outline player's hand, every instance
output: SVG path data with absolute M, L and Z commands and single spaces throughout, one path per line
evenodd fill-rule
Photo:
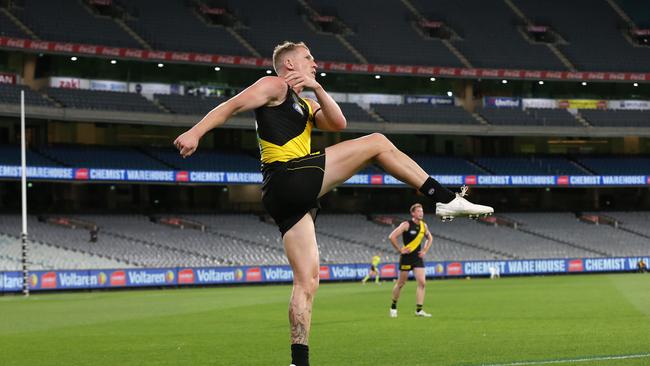
M 198 147 L 199 141 L 199 137 L 191 130 L 189 130 L 177 137 L 174 142 L 174 146 L 179 150 L 181 157 L 185 158 L 189 156 L 195 152 Z
M 401 254 L 407 254 L 411 253 L 411 249 L 407 247 L 404 247 L 400 249 Z
M 296 71 L 291 71 L 285 75 L 285 81 L 293 88 L 307 88 L 312 89 L 319 88 L 320 84 L 316 81 L 315 76 L 311 73 L 303 73 Z
M 419 259 L 420 258 L 424 258 L 426 254 L 426 252 L 422 251 L 421 250 L 418 254 Z

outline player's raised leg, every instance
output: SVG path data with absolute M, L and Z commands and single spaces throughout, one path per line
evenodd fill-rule
M 427 174 L 415 161 L 395 147 L 393 143 L 381 133 L 374 133 L 352 140 L 348 140 L 326 148 L 326 158 L 324 178 L 319 196 L 321 196 L 342 183 L 369 164 L 376 163 L 393 176 L 403 182 L 417 189 L 436 203 L 449 204 L 445 207 L 447 216 L 467 216 L 471 213 L 482 214 L 488 214 L 494 212 L 491 207 L 472 204 L 460 195 L 455 194 L 441 185 Z

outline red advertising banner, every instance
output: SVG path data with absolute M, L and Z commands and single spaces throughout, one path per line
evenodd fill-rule
M 259 267 L 254 267 L 252 268 L 248 268 L 246 271 L 246 282 L 258 282 L 262 281 L 262 275 L 261 268 Z
M 16 75 L 14 74 L 2 72 L 0 72 L 0 84 L 16 84 Z
M 498 78 L 544 80 L 606 81 L 619 81 L 650 82 L 650 73 L 608 72 L 582 72 L 498 69 L 471 69 L 448 67 L 413 65 L 394 65 L 356 64 L 326 61 L 320 61 L 317 66 L 323 71 L 335 71 L 355 73 L 371 73 L 413 75 L 464 78 Z M 17 49 L 31 51 L 119 58 L 139 59 L 145 61 L 165 61 L 187 63 L 228 65 L 259 68 L 272 66 L 272 59 L 237 56 L 200 54 L 196 53 L 161 51 L 110 47 L 98 45 L 75 44 L 60 42 L 41 41 L 0 37 L 0 49 Z

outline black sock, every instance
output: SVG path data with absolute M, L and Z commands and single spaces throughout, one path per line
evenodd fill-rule
M 395 309 L 397 308 L 396 303 L 397 305 L 397 300 L 392 300 L 391 309 Z
M 301 344 L 292 344 L 291 347 L 292 360 L 292 364 L 299 366 L 309 366 L 309 349 L 307 345 Z
M 422 310 L 423 306 L 422 304 L 417 304 L 416 307 L 416 312 L 418 312 Z
M 423 194 L 436 202 L 448 203 L 455 198 L 455 194 L 451 191 L 443 186 L 437 181 L 430 176 L 418 190 Z

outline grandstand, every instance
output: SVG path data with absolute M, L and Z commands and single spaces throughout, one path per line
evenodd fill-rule
M 218 6 L 231 18 L 222 24 L 212 24 L 196 3 L 173 0 L 162 5 L 155 1 L 143 0 L 109 4 L 105 15 L 83 2 L 31 0 L 10 3 L 9 10 L 15 20 L 2 13 L 3 31 L 7 36 L 118 47 L 197 52 L 249 57 L 269 54 L 278 39 L 300 39 L 319 46 L 318 58 L 325 61 L 460 67 L 506 68 L 537 70 L 627 71 L 646 72 L 645 62 L 650 51 L 647 47 L 637 47 L 627 39 L 626 30 L 648 25 L 648 17 L 635 1 L 616 0 L 614 8 L 604 0 L 594 4 L 590 0 L 555 1 L 544 5 L 531 1 L 472 0 L 461 3 L 448 0 L 424 1 L 409 1 L 385 0 L 375 1 L 372 7 L 340 1 L 314 1 L 304 2 L 288 0 L 273 3 L 224 1 Z M 525 32 L 528 26 L 541 26 L 560 39 L 551 43 L 539 42 Z M 450 30 L 453 36 L 449 39 L 430 37 L 421 24 L 440 24 Z M 313 21 L 319 17 L 340 25 L 332 32 L 324 31 Z M 175 18 L 179 31 L 171 30 L 165 20 Z M 76 19 L 75 23 L 61 21 L 63 17 Z M 394 52 L 384 52 L 386 44 L 390 45 Z M 283 14 L 282 20 L 268 15 Z M 30 32 L 25 33 L 17 22 Z
M 274 46 L 282 39 L 305 40 L 324 71 L 317 76 L 338 103 L 348 121 L 349 132 L 327 134 L 314 130 L 312 145 L 315 151 L 368 132 L 382 132 L 431 174 L 453 186 L 474 185 L 477 196 L 507 212 L 494 222 L 431 222 L 437 244 L 430 254 L 437 260 L 506 260 L 644 255 L 642 218 L 648 207 L 650 99 L 645 83 L 649 48 L 637 42 L 630 30 L 647 28 L 649 18 L 636 2 L 624 0 L 551 2 L 543 6 L 532 1 L 381 0 L 368 4 L 321 0 L 265 2 L 149 0 L 107 2 L 23 0 L 5 3 L 0 14 L 0 36 L 45 42 L 41 49 L 2 46 L 0 97 L 0 205 L 4 214 L 1 225 L 7 247 L 1 262 L 16 269 L 17 174 L 20 161 L 16 128 L 20 90 L 25 90 L 29 135 L 27 158 L 35 196 L 30 236 L 54 258 L 76 253 L 74 263 L 33 258 L 38 268 L 152 267 L 288 265 L 276 229 L 264 215 L 260 199 L 259 153 L 253 111 L 239 114 L 218 133 L 209 132 L 192 158 L 182 159 L 169 143 L 184 129 L 260 77 L 273 73 L 268 59 Z M 326 196 L 316 231 L 323 263 L 363 263 L 378 252 L 387 263 L 395 258 L 385 239 L 391 228 L 367 219 L 379 212 L 396 212 L 409 202 L 421 199 L 371 163 L 338 190 Z M 629 231 L 577 221 L 581 211 L 609 210 L 611 206 L 632 212 L 619 227 Z M 36 219 L 53 215 L 81 219 L 99 227 L 99 242 L 88 243 L 88 229 L 69 228 Z M 205 230 L 179 228 L 159 223 L 161 219 L 178 218 L 200 223 Z M 572 189 L 577 198 L 567 201 L 565 194 Z M 423 71 L 413 71 L 412 65 L 424 65 Z
M 170 227 L 140 215 L 75 215 L 70 217 L 93 223 L 99 227 L 98 242 L 89 242 L 89 231 L 82 228 L 70 228 L 29 218 L 30 235 L 35 244 L 33 262 L 37 269 L 129 268 L 134 267 L 152 268 L 180 266 L 205 267 L 227 265 L 287 265 L 277 230 L 273 224 L 263 222 L 256 215 L 236 214 L 182 214 L 166 216 L 186 219 L 204 225 L 204 230 Z M 450 223 L 443 223 L 430 216 L 425 218 L 434 237 L 434 241 L 428 259 L 437 261 L 572 258 L 646 256 L 650 250 L 646 212 L 604 212 L 603 216 L 617 218 L 618 226 L 596 225 L 581 220 L 573 213 L 504 213 L 498 215 L 518 223 L 516 227 L 485 222 L 456 220 Z M 396 255 L 387 238 L 394 226 L 378 224 L 362 215 L 323 214 L 318 217 L 317 237 L 322 264 L 363 263 L 378 253 L 384 262 L 395 261 Z M 17 270 L 20 256 L 16 230 L 20 220 L 19 216 L 1 215 L 0 230 L 2 241 L 0 257 L 14 264 L 5 270 Z M 393 218 L 395 225 L 407 218 L 397 214 L 381 214 Z
M 313 364 L 356 364 L 509 365 L 583 362 L 587 364 L 644 363 L 648 358 L 648 282 L 642 264 L 650 262 L 650 13 L 647 0 L 245 0 L 0 0 L 0 307 L 9 317 L 0 321 L 0 365 L 125 364 L 185 364 L 305 365 L 276 350 L 285 343 L 288 294 L 291 343 L 304 344 L 310 334 Z M 325 176 L 341 180 L 320 198 L 305 197 L 315 221 L 313 232 L 308 222 L 284 238 L 265 206 L 276 191 L 290 197 L 320 188 L 311 180 L 282 182 L 283 171 L 318 167 L 282 162 L 297 153 L 304 158 L 325 151 Z M 419 286 L 407 283 L 399 300 L 399 319 L 389 318 L 389 305 L 405 273 L 388 235 L 406 220 L 413 204 L 420 203 L 433 240 L 421 268 L 411 271 Z M 314 99 L 310 116 L 276 78 L 272 93 L 267 78 L 276 76 L 272 56 L 273 48 L 284 40 L 306 43 L 315 62 L 313 90 L 290 84 L 301 98 Z M 440 221 L 428 196 L 441 196 L 439 186 L 407 187 L 399 178 L 417 186 L 425 176 L 402 153 L 412 158 L 430 177 L 472 202 L 494 207 L 494 214 L 473 220 L 462 217 Z M 337 156 L 330 147 L 336 144 L 360 145 L 369 142 L 374 155 Z M 301 115 L 301 125 L 255 120 L 266 113 L 239 107 L 253 103 L 267 107 L 268 115 L 292 121 Z M 421 351 L 405 354 L 393 339 L 421 335 Z M 377 284 L 364 281 L 372 257 L 379 256 Z M 177 145 L 193 148 L 194 132 L 201 133 L 200 144 L 189 156 L 180 156 Z M 312 60 L 301 48 L 287 59 L 312 67 Z M 330 170 L 353 163 L 360 171 L 339 178 Z M 262 144 L 269 149 L 273 163 L 260 163 Z M 397 242 L 425 234 L 412 227 Z M 390 157 L 396 157 L 410 172 L 397 170 Z M 22 170 L 21 151 L 24 136 L 27 168 Z M 238 96 L 243 90 L 254 91 L 244 104 Z M 432 319 L 413 317 L 423 307 Z M 343 119 L 324 92 L 341 108 Z M 224 121 L 222 111 L 234 113 Z

